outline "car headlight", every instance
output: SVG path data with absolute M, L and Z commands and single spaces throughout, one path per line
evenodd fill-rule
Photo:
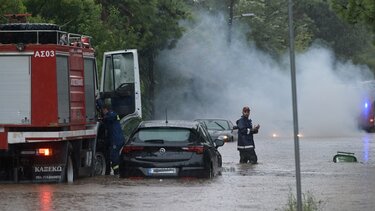
M 229 141 L 229 137 L 226 135 L 221 135 L 217 138 L 222 140 L 225 141 Z

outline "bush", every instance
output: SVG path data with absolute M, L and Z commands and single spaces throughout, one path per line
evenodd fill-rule
M 302 210 L 305 211 L 315 211 L 319 210 L 322 203 L 322 202 L 320 199 L 318 202 L 309 190 L 306 194 L 302 194 Z M 296 211 L 297 209 L 297 200 L 294 194 L 291 193 L 293 192 L 290 192 L 288 198 L 288 202 L 283 210 L 286 211 Z

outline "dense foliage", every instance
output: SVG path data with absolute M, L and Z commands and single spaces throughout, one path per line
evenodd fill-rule
M 332 5 L 335 11 L 342 17 L 350 23 L 354 24 L 359 23 L 363 23 L 367 25 L 375 32 L 375 1 L 371 0 L 332 0 Z
M 371 35 L 369 33 L 365 39 L 365 42 L 368 47 L 361 52 L 357 53 L 356 57 L 360 63 L 366 63 L 372 67 L 372 69 L 375 69 L 375 59 L 373 55 L 375 54 L 375 35 L 374 37 L 375 29 L 375 0 L 331 0 L 330 2 L 333 9 L 339 16 L 347 22 L 357 27 L 358 25 L 364 28 L 364 26 L 373 32 Z M 370 41 L 372 41 L 372 45 L 370 45 Z

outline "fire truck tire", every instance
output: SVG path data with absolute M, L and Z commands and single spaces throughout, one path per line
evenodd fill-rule
M 74 181 L 74 168 L 72 159 L 71 155 L 69 155 L 67 160 L 65 176 L 66 176 L 66 182 L 71 183 L 75 182 Z
M 106 171 L 106 160 L 104 154 L 100 152 L 97 152 L 95 155 L 94 173 L 94 175 L 105 175 Z

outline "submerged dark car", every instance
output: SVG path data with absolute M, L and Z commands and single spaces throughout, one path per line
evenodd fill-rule
M 203 122 L 207 128 L 208 131 L 212 139 L 218 139 L 218 138 L 223 140 L 226 142 L 232 142 L 237 141 L 238 131 L 237 129 L 230 120 L 222 119 L 199 119 L 195 121 L 198 121 Z
M 201 122 L 195 121 L 160 121 L 154 120 L 152 121 L 143 121 L 134 131 L 122 149 L 120 159 L 120 177 L 196 177 L 211 178 L 220 173 L 222 162 L 222 158 L 217 147 L 224 146 L 224 141 L 219 139 L 212 140 L 206 128 Z

